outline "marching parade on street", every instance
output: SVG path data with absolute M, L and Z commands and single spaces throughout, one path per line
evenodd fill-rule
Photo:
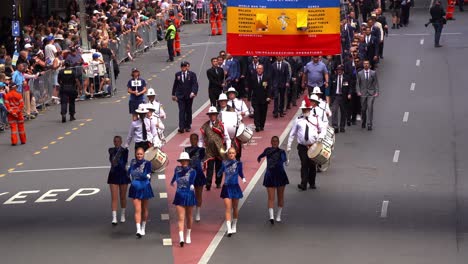
M 468 153 L 463 133 L 468 127 L 465 115 L 466 51 L 463 46 L 468 39 L 462 0 L 306 0 L 302 1 L 196 0 L 99 0 L 35 1 L 11 0 L 14 14 L 4 17 L 0 39 L 0 198 L 0 250 L 4 263 L 80 263 L 154 261 L 161 263 L 306 263 L 312 260 L 327 263 L 421 263 L 464 263 L 468 257 L 468 199 L 464 195 L 468 190 L 467 166 L 462 160 Z M 20 245 L 26 253 L 16 254 L 14 245 Z

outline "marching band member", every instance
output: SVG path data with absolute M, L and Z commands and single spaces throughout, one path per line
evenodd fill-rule
M 284 150 L 279 148 L 279 139 L 277 136 L 273 136 L 271 140 L 271 147 L 266 148 L 263 153 L 258 156 L 257 160 L 260 164 L 262 158 L 266 157 L 267 161 L 267 168 L 264 177 L 263 186 L 267 187 L 268 201 L 269 220 L 271 224 L 274 224 L 274 209 L 275 191 L 278 196 L 278 209 L 276 219 L 277 222 L 281 222 L 281 216 L 282 210 L 284 206 L 284 195 L 285 187 L 289 182 L 288 177 L 284 168 L 284 164 L 288 165 L 287 160 L 287 156 Z
M 217 107 L 218 112 L 224 111 L 231 112 L 235 112 L 235 109 L 232 107 L 228 105 L 228 99 L 226 94 L 225 93 L 221 93 L 219 96 L 218 101 L 218 109 Z
M 329 125 L 329 121 L 327 117 L 326 110 L 327 109 L 322 108 L 319 106 L 322 102 L 328 105 L 325 101 L 318 96 L 314 94 L 310 96 L 311 109 L 312 113 L 312 118 L 315 118 L 315 123 L 319 124 L 318 125 L 318 129 L 319 139 L 324 139 L 327 133 L 327 129 Z
M 156 110 L 153 104 L 147 104 L 146 107 L 148 110 L 147 117 L 146 117 L 149 121 L 149 127 L 147 127 L 148 133 L 152 134 L 151 135 L 151 139 L 150 141 L 154 148 L 161 148 L 165 143 L 165 139 L 163 134 L 165 126 L 157 115 L 154 114 Z
M 194 191 L 195 191 L 194 183 L 197 174 L 195 170 L 189 166 L 191 160 L 188 153 L 182 152 L 178 160 L 182 165 L 175 168 L 174 175 L 171 181 L 171 186 L 173 186 L 175 181 L 177 184 L 177 188 L 174 199 L 173 203 L 176 207 L 178 218 L 178 226 L 179 230 L 180 246 L 183 247 L 185 243 L 190 244 L 191 240 L 192 216 L 192 212 L 193 206 L 197 203 Z M 184 232 L 185 220 L 187 220 L 187 236 L 184 241 Z
M 224 128 L 223 124 L 218 118 L 218 113 L 217 108 L 213 106 L 208 109 L 207 115 L 209 116 L 209 120 L 204 123 L 200 129 L 202 136 L 200 139 L 199 146 L 201 146 L 204 144 L 206 151 L 206 157 L 205 164 L 207 164 L 207 179 L 206 188 L 209 192 L 212 183 L 213 173 L 218 171 L 220 168 L 224 153 L 223 149 L 229 149 L 231 146 L 231 140 L 228 133 Z M 221 188 L 221 183 L 222 179 L 216 176 L 216 188 Z
M 143 147 L 137 147 L 135 155 L 136 158 L 131 161 L 128 171 L 129 176 L 132 178 L 131 185 L 129 191 L 129 198 L 133 198 L 133 204 L 135 208 L 135 213 L 134 215 L 137 229 L 136 234 L 137 238 L 140 238 L 145 235 L 145 230 L 146 224 L 148 217 L 149 212 L 148 211 L 149 199 L 153 198 L 154 196 L 150 181 L 151 177 L 151 162 L 144 159 L 144 155 L 145 151 Z
M 225 175 L 225 179 L 224 184 L 222 188 L 220 197 L 224 200 L 225 208 L 225 216 L 227 229 L 227 233 L 228 237 L 237 232 L 236 228 L 238 219 L 238 205 L 239 201 L 243 196 L 242 191 L 238 183 L 238 177 L 241 177 L 243 183 L 246 183 L 246 180 L 244 176 L 242 167 L 242 162 L 235 159 L 236 155 L 236 150 L 233 148 L 228 148 L 228 159 L 223 161 L 220 169 L 217 174 L 217 178 L 222 178 L 223 173 Z
M 238 93 L 235 89 L 234 87 L 230 87 L 227 92 L 228 100 L 229 100 L 227 104 L 229 106 L 235 110 L 239 117 L 239 120 L 242 120 L 243 117 L 248 116 L 249 116 L 249 109 L 245 102 L 242 100 L 237 98 Z
M 207 183 L 206 177 L 203 171 L 202 161 L 203 161 L 206 155 L 205 148 L 198 146 L 199 137 L 197 133 L 190 134 L 190 140 L 191 146 L 184 149 L 184 152 L 187 152 L 189 154 L 191 161 L 191 166 L 196 172 L 196 176 L 194 185 L 195 187 L 195 193 L 197 202 L 196 206 L 195 215 L 195 221 L 201 221 L 200 213 L 200 209 L 202 204 L 202 200 L 203 186 Z
M 156 96 L 156 94 L 153 88 L 149 88 L 147 94 L 148 102 L 146 103 L 153 105 L 155 110 L 156 111 L 152 114 L 157 117 L 158 117 L 162 120 L 166 119 L 166 114 L 162 105 L 159 101 L 155 100 Z
M 297 148 L 298 152 L 301 162 L 301 183 L 297 185 L 300 190 L 307 190 L 307 183 L 309 183 L 311 189 L 316 189 L 315 181 L 316 175 L 316 165 L 314 161 L 308 157 L 307 152 L 309 147 L 313 145 L 317 141 L 318 137 L 318 124 L 312 122 L 313 118 L 310 118 L 310 112 L 312 107 L 308 97 L 306 96 L 300 107 L 302 110 L 302 115 L 297 118 L 295 123 L 290 132 L 287 147 L 288 156 L 290 152 L 293 140 L 296 138 L 298 143 Z
M 127 149 L 133 139 L 135 142 L 135 151 L 140 147 L 146 151 L 149 147 L 149 143 L 152 142 L 152 133 L 147 133 L 151 128 L 149 120 L 146 116 L 149 112 L 145 104 L 140 104 L 138 108 L 135 111 L 138 115 L 136 120 L 132 121 L 127 138 L 126 144 L 123 146 Z
M 128 176 L 126 167 L 128 160 L 128 149 L 122 147 L 122 137 L 118 136 L 115 136 L 113 142 L 114 140 L 114 147 L 108 149 L 109 155 L 109 159 L 111 166 L 108 176 L 107 184 L 109 184 L 111 193 L 112 221 L 112 225 L 117 225 L 117 217 L 118 197 L 120 193 L 121 216 L 120 221 L 121 223 L 125 222 L 126 201 L 126 196 L 128 185 L 131 181 L 129 176 Z
M 333 115 L 332 114 L 329 104 L 324 100 L 320 98 L 322 95 L 322 93 L 320 87 L 317 86 L 313 88 L 313 92 L 312 92 L 311 96 L 315 94 L 316 95 L 319 97 L 320 102 L 318 106 L 326 113 L 326 117 L 329 118 Z

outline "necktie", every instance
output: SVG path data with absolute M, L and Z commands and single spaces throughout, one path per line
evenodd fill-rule
M 261 81 L 261 76 L 258 76 L 258 82 L 260 85 Z
M 144 119 L 141 120 L 142 124 L 142 127 L 143 141 L 147 141 L 147 133 L 146 126 L 144 120 Z
M 218 73 L 218 68 L 215 68 L 215 71 L 217 75 Z
M 367 45 L 370 41 L 370 36 L 367 36 L 366 39 L 366 40 Z
M 183 72 L 183 76 L 182 81 L 185 82 L 186 78 L 186 74 L 187 73 Z
M 282 70 L 281 69 L 281 65 L 279 61 L 277 64 L 278 71 Z
M 341 92 L 342 82 L 341 78 L 343 77 L 340 75 L 338 77 L 338 85 L 337 92 L 335 93 L 340 94 Z
M 306 142 L 309 140 L 309 128 L 307 124 L 306 123 L 305 134 L 304 138 Z M 307 117 L 306 120 L 308 120 Z

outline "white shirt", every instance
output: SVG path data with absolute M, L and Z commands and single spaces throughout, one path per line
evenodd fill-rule
M 44 53 L 46 59 L 46 63 L 51 66 L 56 56 L 54 55 L 57 53 L 57 49 L 54 44 L 48 44 L 45 46 Z
M 290 150 L 294 138 L 298 138 L 297 139 L 298 144 L 306 145 L 311 145 L 315 143 L 319 137 L 318 132 L 317 126 L 317 122 L 314 117 L 309 117 L 307 122 L 306 118 L 301 116 L 297 118 L 295 123 L 290 132 L 287 146 L 287 150 Z M 305 137 L 306 126 L 308 126 L 309 137 L 306 142 Z
M 142 122 L 139 118 L 138 120 L 132 121 L 130 125 L 129 132 L 127 137 L 127 141 L 125 146 L 129 146 L 133 139 L 136 143 L 140 142 L 144 142 L 142 128 Z M 149 119 L 145 118 L 144 120 L 147 132 L 147 141 L 152 142 L 153 137 L 153 133 L 151 133 L 151 127 Z
M 155 100 L 151 101 L 153 102 L 148 101 L 148 103 L 154 106 L 156 110 L 152 115 L 158 117 L 163 120 L 166 118 L 166 114 L 162 105 L 162 104 Z
M 322 139 L 325 138 L 329 124 L 329 121 L 327 116 L 327 112 L 326 108 L 321 108 L 320 105 L 318 106 L 313 108 L 311 112 L 311 116 L 309 118 L 314 124 L 318 122 L 318 125 L 320 129 L 319 133 L 318 138 Z M 325 103 L 324 101 L 325 105 L 329 105 Z
M 163 146 L 163 142 L 161 136 L 160 138 L 160 133 L 164 133 L 163 132 L 165 128 L 164 124 L 162 123 L 160 119 L 154 116 L 151 116 L 148 123 L 149 123 L 149 129 L 147 126 L 148 133 L 151 133 L 152 140 L 151 141 L 154 147 L 159 147 L 159 148 Z
M 237 99 L 239 98 L 234 98 L 233 100 L 229 100 L 227 104 L 235 109 L 236 113 L 238 114 L 239 120 L 242 120 L 242 114 L 243 112 L 245 116 L 247 116 L 249 115 L 249 109 L 243 100 Z

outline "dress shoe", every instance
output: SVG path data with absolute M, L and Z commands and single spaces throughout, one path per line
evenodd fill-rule
M 206 185 L 205 187 L 207 191 L 210 191 L 211 187 L 211 185 Z
M 291 106 L 289 105 L 285 108 L 289 110 L 290 108 L 291 110 Z
M 365 123 L 362 123 L 361 126 L 363 128 L 367 127 L 366 126 Z
M 340 132 L 338 128 L 334 128 L 334 133 L 336 134 Z
M 280 117 L 284 117 L 286 115 L 284 113 L 280 113 Z
M 180 133 L 184 133 L 186 131 L 183 129 L 178 129 L 179 134 Z
M 260 128 L 256 127 L 258 128 L 255 128 L 256 133 L 257 132 L 260 132 Z
M 260 127 L 260 130 L 263 131 L 264 131 L 264 127 Z
M 184 241 L 182 241 L 178 244 L 180 244 L 180 247 L 184 247 Z
M 345 128 L 343 127 L 344 128 L 340 128 L 340 132 L 344 133 L 345 132 Z
M 192 130 L 190 128 L 186 128 L 185 131 L 186 132 L 190 132 Z
M 372 131 L 373 130 L 372 126 L 369 126 L 367 127 L 368 131 Z
M 173 62 L 174 60 L 175 59 L 170 60 L 172 59 L 167 59 L 166 62 Z
M 216 184 L 216 188 L 219 189 L 221 188 L 221 184 Z
M 308 188 L 313 189 L 317 189 L 316 185 L 310 185 L 310 187 Z
M 273 225 L 274 225 L 274 219 L 269 219 L 270 224 Z
M 62 115 L 62 123 L 65 123 L 66 121 L 66 116 L 64 115 Z
M 181 56 L 181 54 L 182 53 L 178 52 L 177 51 L 176 56 Z
M 278 118 L 278 114 L 274 114 L 274 116 L 273 114 L 274 118 Z
M 439 44 L 434 46 L 437 47 L 435 48 L 443 47 L 443 46 Z
M 137 232 L 136 235 L 136 236 L 139 240 L 142 236 L 140 232 Z
M 304 186 L 300 184 L 299 183 L 297 187 L 299 188 L 299 189 L 303 191 L 307 190 L 307 187 Z
M 70 115 L 70 121 L 74 121 L 77 119 L 73 116 L 75 115 Z
M 347 121 L 347 126 L 351 126 L 351 121 Z

